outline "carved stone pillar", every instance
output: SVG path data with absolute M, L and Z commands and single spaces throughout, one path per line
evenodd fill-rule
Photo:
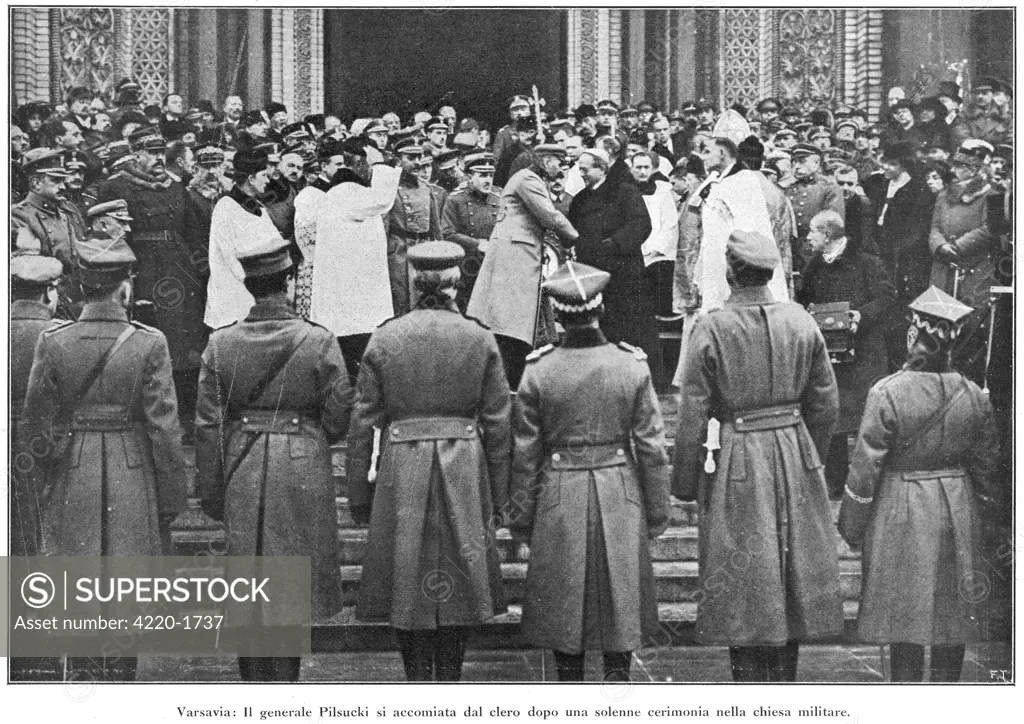
M 36 8 L 11 8 L 11 39 L 13 64 L 12 73 L 12 84 L 16 102 L 20 105 L 39 100 L 50 101 L 50 57 L 49 18 L 47 10 Z
M 323 10 L 318 9 L 281 9 L 271 11 L 271 87 L 273 97 L 282 101 L 290 110 L 294 118 L 299 119 L 310 113 L 322 113 L 324 106 Z

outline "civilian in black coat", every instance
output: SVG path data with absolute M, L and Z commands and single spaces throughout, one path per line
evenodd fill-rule
M 804 271 L 802 284 L 796 299 L 801 305 L 846 302 L 861 315 L 854 337 L 854 355 L 853 360 L 833 365 L 840 396 L 840 414 L 827 459 L 825 472 L 830 494 L 835 500 L 841 497 L 848 468 L 847 436 L 858 431 L 868 393 L 874 383 L 889 373 L 885 336 L 886 328 L 890 325 L 895 305 L 894 289 L 880 259 L 863 251 L 858 240 L 846 234 L 843 219 L 834 211 L 826 210 L 812 217 L 808 238 L 813 253 Z
M 644 202 L 631 179 L 614 185 L 608 171 L 612 164 L 604 150 L 584 150 L 577 163 L 587 186 L 575 196 L 570 206 L 569 218 L 580 235 L 575 245 L 578 261 L 611 273 L 611 280 L 603 293 L 605 309 L 601 328 L 611 342 L 623 341 L 638 347 L 648 354 L 652 374 L 655 380 L 662 379 L 660 346 L 656 327 L 654 301 L 643 282 L 644 268 L 641 246 L 651 233 L 652 225 Z

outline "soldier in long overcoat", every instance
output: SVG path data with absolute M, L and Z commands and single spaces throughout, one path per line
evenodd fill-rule
M 609 273 L 571 261 L 559 268 L 544 285 L 566 333 L 559 347 L 545 346 L 530 355 L 518 392 L 513 425 L 515 441 L 509 511 L 513 531 L 529 536 L 530 556 L 523 610 L 523 632 L 529 643 L 554 649 L 560 680 L 582 680 L 584 651 L 603 650 L 605 680 L 628 680 L 632 651 L 657 630 L 657 602 L 648 542 L 666 530 L 669 507 L 668 467 L 663 424 L 645 353 L 625 343 L 609 344 L 597 324 L 602 305 L 602 291 L 609 282 Z
M 385 323 L 374 332 L 364 354 L 348 443 L 349 500 L 355 521 L 370 524 L 369 540 L 362 570 L 357 617 L 368 621 L 389 621 L 396 630 L 409 680 L 459 680 L 465 644 L 465 627 L 484 621 L 506 610 L 491 514 L 506 502 L 510 464 L 510 395 L 494 335 L 476 320 L 462 316 L 454 301 L 463 251 L 453 242 L 424 242 L 409 251 L 418 298 L 414 310 Z M 381 463 L 375 489 L 368 482 L 375 427 L 382 430 Z
M 169 523 L 186 508 L 185 467 L 168 344 L 162 332 L 128 319 L 132 290 L 129 273 L 136 259 L 124 241 L 100 240 L 77 244 L 78 272 L 86 302 L 78 321 L 56 326 L 39 336 L 19 428 L 20 441 L 67 439 L 66 445 L 55 445 L 53 487 L 43 514 L 43 541 L 50 554 L 64 556 L 154 556 L 170 554 Z M 105 659 L 100 675 L 106 678 L 134 679 L 136 659 L 123 656 L 116 660 Z M 89 666 L 69 657 L 69 671 Z
M 510 385 L 514 387 L 518 385 L 526 356 L 534 346 L 539 313 L 544 234 L 549 228 L 565 241 L 578 239 L 578 233 L 565 216 L 554 207 L 545 180 L 561 174 L 561 163 L 566 149 L 556 145 L 541 145 L 534 149 L 534 164 L 514 175 L 503 189 L 497 221 L 487 245 L 482 245 L 485 255 L 467 309 L 468 314 L 478 318 L 492 330 L 501 348 Z
M 980 306 L 988 300 L 989 287 L 995 284 L 992 254 L 998 250 L 998 240 L 985 229 L 989 195 L 993 193 L 993 187 L 980 172 L 988 152 L 984 146 L 971 146 L 969 140 L 950 160 L 956 180 L 938 193 L 933 211 L 929 240 L 929 247 L 933 258 L 930 279 L 931 284 L 971 306 Z M 959 270 L 960 278 L 954 279 Z
M 10 348 L 11 440 L 18 440 L 18 425 L 24 402 L 38 338 L 46 330 L 54 326 L 53 316 L 56 306 L 56 284 L 62 273 L 62 266 L 56 258 L 37 255 L 23 255 L 11 259 L 11 288 L 13 301 L 10 312 Z M 10 530 L 10 556 L 37 555 L 39 548 L 39 525 L 40 497 L 45 484 L 44 465 L 40 465 L 35 455 L 45 451 L 46 445 L 39 447 L 32 445 L 22 450 L 15 450 L 12 459 L 12 484 Z
M 679 410 L 679 420 L 673 475 L 673 492 L 684 500 L 697 500 L 700 512 L 699 553 L 700 581 L 696 634 L 701 643 L 729 646 L 735 680 L 795 680 L 799 642 L 840 634 L 843 618 L 835 535 L 821 461 L 828 448 L 838 412 L 838 391 L 824 340 L 814 320 L 797 305 L 776 303 L 765 287 L 780 261 L 776 242 L 761 233 L 736 230 L 727 243 L 732 290 L 725 307 L 698 320 L 689 343 Z M 714 473 L 705 474 L 708 421 L 713 417 L 721 423 L 720 452 Z
M 993 473 L 999 461 L 997 431 L 989 398 L 978 386 L 950 368 L 950 350 L 971 310 L 933 286 L 910 305 L 913 320 L 907 336 L 908 360 L 903 370 L 880 381 L 870 392 L 848 477 L 839 520 L 839 531 L 851 546 L 863 546 L 863 576 L 857 636 L 866 643 L 891 644 L 892 681 L 922 681 L 924 646 L 931 645 L 931 681 L 959 682 L 966 644 L 978 641 L 977 593 L 985 584 L 982 574 L 987 567 L 981 555 L 981 529 L 986 513 L 993 514 L 1008 498 L 1008 491 L 998 489 Z
M 295 271 L 286 240 L 279 238 L 245 250 L 238 256 L 245 274 L 245 285 L 257 300 L 245 319 L 214 332 L 203 355 L 196 415 L 196 454 L 197 482 L 205 512 L 227 523 L 227 554 L 234 556 L 310 556 L 313 622 L 323 621 L 341 610 L 340 572 L 337 563 L 336 498 L 329 447 L 346 434 L 351 404 L 350 388 L 343 359 L 335 338 L 327 329 L 300 318 L 288 303 Z M 298 680 L 298 658 L 239 656 L 243 680 Z M 263 609 L 262 625 L 288 625 L 288 612 Z

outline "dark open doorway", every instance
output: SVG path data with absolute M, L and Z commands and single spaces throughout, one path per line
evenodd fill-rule
M 450 10 L 434 12 L 426 10 L 341 10 L 325 12 L 325 108 L 348 121 L 393 110 L 399 113 L 404 123 L 417 110 L 435 110 L 449 90 L 459 117 L 474 117 L 496 129 L 507 120 L 506 98 L 518 93 L 527 94 L 535 83 L 552 110 L 565 106 L 565 11 L 555 10 Z

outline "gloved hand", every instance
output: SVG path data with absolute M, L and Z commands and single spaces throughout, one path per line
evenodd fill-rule
M 350 505 L 350 513 L 353 520 L 357 526 L 364 527 L 370 526 L 369 525 L 372 513 L 372 504 L 365 505 Z
M 648 524 L 648 536 L 649 540 L 655 540 L 667 530 L 668 524 L 667 520 L 663 522 L 655 524 Z
M 956 263 L 959 259 L 959 253 L 953 245 L 947 243 L 937 247 L 935 254 L 938 259 L 947 263 Z

